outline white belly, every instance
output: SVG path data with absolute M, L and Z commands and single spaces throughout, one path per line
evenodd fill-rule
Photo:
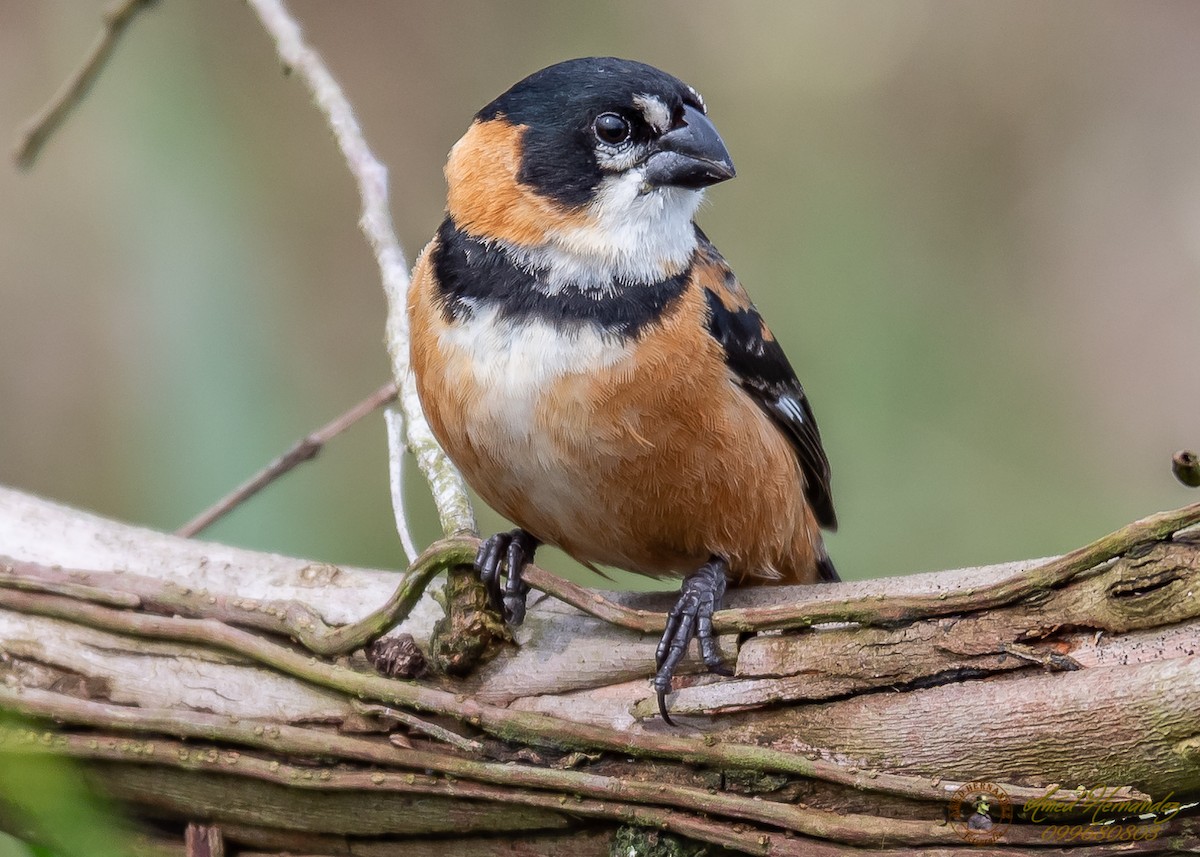
M 565 534 L 595 525 L 594 488 L 579 468 L 580 456 L 620 455 L 620 439 L 598 435 L 593 421 L 595 405 L 589 379 L 630 357 L 631 346 L 588 325 L 564 330 L 542 321 L 513 321 L 500 318 L 493 308 L 451 326 L 441 334 L 441 347 L 467 360 L 477 393 L 466 405 L 465 424 L 461 427 L 472 447 L 492 460 L 498 472 L 489 467 L 486 482 L 464 473 L 483 497 L 502 511 L 518 498 Z M 525 527 L 534 522 L 516 521 Z
M 513 321 L 499 318 L 496 309 L 488 309 L 450 327 L 441 334 L 442 346 L 466 357 L 481 395 L 474 405 L 473 421 L 504 439 L 515 442 L 535 439 L 538 434 L 536 418 L 545 397 L 570 390 L 573 381 L 583 382 L 589 374 L 603 371 L 629 356 L 628 346 L 588 325 L 567 332 L 542 321 Z

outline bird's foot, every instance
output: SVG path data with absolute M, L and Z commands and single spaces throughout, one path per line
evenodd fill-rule
M 526 598 L 530 589 L 523 579 L 523 572 L 526 565 L 532 562 L 540 542 L 524 529 L 516 529 L 509 532 L 497 533 L 483 542 L 476 556 L 474 565 L 488 593 L 493 608 L 500 612 L 508 625 L 515 626 L 522 624 L 526 610 Z M 505 579 L 502 585 L 502 575 Z
M 710 671 L 724 675 L 733 674 L 723 663 L 718 652 L 712 622 L 712 615 L 721 603 L 726 590 L 728 563 L 720 557 L 714 557 L 684 581 L 679 599 L 668 615 L 666 628 L 656 651 L 656 674 L 653 681 L 661 716 L 666 723 L 674 725 L 668 713 L 665 697 L 671 689 L 675 669 L 683 658 L 692 639 L 698 638 L 702 657 Z

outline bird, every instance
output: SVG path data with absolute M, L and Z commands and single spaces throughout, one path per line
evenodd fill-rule
M 658 646 L 652 683 L 663 720 L 671 724 L 667 701 L 675 671 L 694 638 L 709 670 L 729 675 L 716 646 L 712 619 L 728 587 L 837 581 L 821 532 L 837 526 L 830 485 L 830 467 L 810 403 L 785 353 L 728 264 L 694 220 L 706 189 L 736 176 L 732 159 L 696 88 L 653 66 L 612 56 L 565 60 L 529 75 L 479 110 L 448 156 L 446 215 L 414 267 L 408 302 L 411 364 L 421 405 L 436 438 L 477 495 L 517 527 L 483 540 L 474 564 L 495 606 L 512 626 L 523 622 L 529 588 L 522 575 L 541 544 L 557 547 L 589 568 L 616 567 L 654 578 L 683 578 Z

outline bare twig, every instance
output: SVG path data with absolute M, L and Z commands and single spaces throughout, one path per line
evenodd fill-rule
M 211 594 L 162 583 L 156 579 L 125 573 L 56 569 L 0 555 L 0 590 L 6 589 L 53 594 L 85 602 L 128 609 L 137 609 L 197 619 L 204 619 L 291 636 L 312 653 L 325 657 L 353 653 L 403 621 L 409 614 L 434 576 L 461 562 L 461 554 L 441 549 L 436 545 L 419 557 L 403 576 L 389 600 L 366 617 L 352 624 L 330 627 L 312 607 L 297 601 L 262 601 Z
M 352 708 L 361 714 L 377 717 L 397 723 L 464 751 L 478 755 L 483 752 L 483 743 L 463 737 L 457 733 L 407 712 L 385 706 L 363 703 L 357 700 L 352 700 Z
M 799 598 L 783 606 L 735 608 L 718 611 L 713 615 L 714 629 L 720 633 L 802 628 L 829 622 L 854 622 L 865 625 L 890 626 L 943 615 L 992 609 L 1062 585 L 1074 577 L 1141 546 L 1170 537 L 1174 533 L 1200 523 L 1200 502 L 1173 511 L 1159 513 L 1132 523 L 1084 547 L 988 585 L 951 592 L 898 595 L 882 600 L 877 594 L 830 601 L 828 597 Z M 623 628 L 644 633 L 661 633 L 665 626 L 665 614 L 621 605 L 603 596 L 599 591 L 580 586 L 533 565 L 524 571 L 525 582 L 587 614 Z M 468 564 L 478 548 L 478 540 L 469 536 L 444 540 L 430 547 L 429 552 L 443 551 L 454 558 L 445 560 L 446 564 Z
M 138 13 L 153 4 L 157 0 L 125 0 L 104 13 L 104 28 L 98 36 L 85 60 L 72 76 L 68 78 L 43 109 L 29 121 L 21 133 L 13 152 L 16 164 L 22 169 L 29 169 L 34 163 L 45 144 L 69 114 L 84 98 L 114 50 L 119 39 Z
M 406 262 L 391 225 L 386 186 L 386 169 L 371 155 L 347 100 L 317 54 L 304 45 L 298 26 L 280 1 L 263 0 L 251 4 L 276 42 L 282 60 L 301 74 L 334 132 L 344 156 L 357 181 L 364 208 L 360 226 L 374 250 L 389 300 L 403 306 L 408 280 Z M 399 379 L 403 393 L 402 410 L 408 426 L 408 441 L 402 442 L 404 423 L 396 413 L 388 422 L 394 505 L 399 536 L 410 563 L 417 554 L 404 512 L 400 483 L 404 450 L 412 449 L 432 486 L 445 533 L 473 531 L 474 521 L 465 487 L 426 426 L 408 369 L 406 329 L 397 336 L 390 332 L 395 377 Z M 13 154 L 20 168 L 30 168 L 48 139 L 90 89 L 125 30 L 139 12 L 157 0 L 125 0 L 104 14 L 104 28 L 84 62 L 21 134 Z M 390 384 L 328 426 L 308 436 L 243 485 L 176 531 L 183 537 L 192 537 L 298 464 L 317 455 L 324 443 L 376 408 L 395 400 L 399 391 Z
M 316 457 L 327 443 L 379 408 L 395 400 L 397 393 L 396 385 L 390 382 L 324 426 L 303 438 L 248 480 L 203 512 L 175 531 L 175 535 L 185 538 L 193 537 L 207 528 L 245 501 L 300 464 Z
M 1062 585 L 1079 574 L 1144 545 L 1167 538 L 1177 532 L 1200 522 L 1200 502 L 1176 510 L 1158 513 L 1136 521 L 1083 547 L 989 585 L 930 596 L 917 595 L 891 598 L 882 603 L 876 598 L 854 599 L 836 604 L 823 603 L 804 610 L 790 604 L 785 607 L 723 611 L 714 616 L 714 626 L 724 631 L 806 627 L 816 623 L 834 621 L 854 621 L 866 624 L 897 624 L 966 610 L 975 611 L 990 609 Z
M 402 622 L 416 605 L 430 582 L 439 574 L 461 563 L 461 557 L 451 552 L 443 552 L 435 545 L 422 554 L 405 573 L 399 585 L 386 602 L 366 617 L 352 624 L 340 626 L 323 634 L 315 641 L 319 647 L 313 650 L 322 655 L 347 654 L 365 646 Z
M 408 562 L 413 563 L 419 554 L 409 527 L 404 494 L 404 472 L 409 450 L 404 438 L 404 415 L 392 405 L 384 408 L 384 415 L 388 445 L 389 481 L 395 525 Z
M 136 609 L 143 606 L 143 600 L 135 593 L 67 580 L 67 575 L 47 567 L 0 556 L 0 587 L 62 595 L 83 601 L 126 609 Z M 100 579 L 110 578 L 114 575 L 108 574 Z
M 389 206 L 386 169 L 370 150 L 348 100 L 318 54 L 305 41 L 299 26 L 281 0 L 248 0 L 250 5 L 275 43 L 280 60 L 303 81 L 334 134 L 345 161 L 355 179 L 362 202 L 360 228 L 374 252 L 389 305 L 389 320 L 387 336 L 394 374 L 399 390 L 399 405 L 407 427 L 407 443 L 432 490 L 444 534 L 475 532 L 474 515 L 463 479 L 437 443 L 422 413 L 409 363 L 406 298 L 409 282 L 407 262 L 393 230 Z

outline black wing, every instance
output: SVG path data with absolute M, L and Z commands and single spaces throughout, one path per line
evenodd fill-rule
M 695 266 L 708 302 L 710 334 L 723 348 L 727 365 L 739 383 L 765 412 L 783 429 L 795 450 L 805 476 L 805 493 L 820 526 L 836 531 L 837 523 L 831 495 L 829 463 L 822 446 L 819 430 L 805 392 L 781 347 L 719 253 L 701 236 L 707 264 Z

